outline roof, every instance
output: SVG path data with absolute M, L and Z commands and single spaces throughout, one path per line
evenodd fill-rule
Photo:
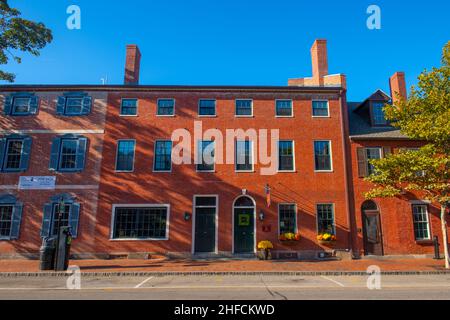
M 343 91 L 344 89 L 338 86 L 334 87 L 328 86 L 310 86 L 306 87 L 302 86 L 225 86 L 183 85 L 0 85 L 0 91 L 54 91 L 75 90 L 98 91 L 141 91 L 199 91 L 248 92 L 299 92 L 303 93 L 307 92 L 316 93 L 334 93 Z
M 361 102 L 348 102 L 348 111 L 349 126 L 350 138 L 353 140 L 367 140 L 371 139 L 376 140 L 410 140 L 409 138 L 401 133 L 399 129 L 390 126 L 380 127 L 373 127 L 371 124 L 369 119 L 366 119 L 356 112 L 355 111 L 361 104 Z

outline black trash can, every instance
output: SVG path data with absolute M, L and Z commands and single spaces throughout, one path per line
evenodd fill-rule
M 57 254 L 56 263 L 54 270 L 57 271 L 66 271 L 68 268 L 70 256 L 70 251 L 72 239 L 72 236 L 70 232 L 70 227 L 61 227 L 60 232 L 59 242 L 56 254 Z
M 54 238 L 47 237 L 43 239 L 42 245 L 40 249 L 40 270 L 43 271 L 54 270 L 54 261 L 56 249 L 55 244 L 55 238 Z

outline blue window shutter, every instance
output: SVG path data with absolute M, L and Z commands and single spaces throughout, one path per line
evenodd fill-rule
M 81 115 L 86 115 L 90 114 L 92 105 L 92 98 L 89 96 L 87 96 L 83 98 L 82 107 Z
M 3 163 L 5 155 L 6 150 L 5 149 L 6 144 L 6 140 L 7 139 L 4 138 L 0 139 L 0 171 L 2 171 L 3 167 Z
M 66 97 L 62 96 L 59 96 L 58 98 L 56 111 L 57 115 L 64 115 L 65 106 L 66 102 Z
M 13 96 L 7 96 L 5 97 L 4 106 L 4 114 L 6 115 L 10 115 L 11 113 L 12 106 L 13 100 Z
M 81 171 L 82 170 L 83 170 L 85 166 L 85 162 L 87 146 L 87 138 L 82 137 L 78 139 L 78 145 L 76 157 L 76 169 Z
M 20 170 L 23 171 L 27 171 L 29 164 L 31 149 L 32 143 L 32 139 L 31 137 L 27 137 L 23 139 L 23 141 L 22 152 L 20 162 Z
M 50 159 L 49 170 L 56 171 L 58 170 L 58 166 L 60 150 L 61 138 L 54 138 L 52 142 Z
M 30 97 L 30 102 L 29 113 L 32 114 L 37 114 L 39 102 L 39 97 L 35 96 L 31 96 L 33 97 Z
M 41 229 L 41 236 L 42 238 L 47 237 L 49 237 L 50 233 L 51 221 L 53 210 L 53 205 L 51 204 L 45 204 L 43 214 L 43 219 Z
M 70 229 L 73 238 L 77 238 L 78 232 L 79 219 L 80 211 L 80 204 L 78 203 L 73 203 L 71 207 L 69 219 L 69 225 L 71 229 L 71 231 Z
M 23 204 L 21 203 L 16 203 L 13 208 L 12 222 L 11 229 L 10 238 L 11 240 L 18 239 L 19 239 L 21 220 L 22 220 L 22 216 Z

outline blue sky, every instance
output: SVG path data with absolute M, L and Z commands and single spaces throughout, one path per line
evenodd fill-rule
M 344 73 L 348 78 L 348 100 L 362 100 L 378 88 L 388 91 L 388 77 L 397 70 L 406 72 L 408 85 L 413 85 L 419 73 L 426 68 L 439 65 L 442 47 L 450 38 L 450 2 L 446 0 L 371 0 L 340 1 L 326 0 L 279 0 L 275 1 L 257 0 L 130 0 L 126 1 L 86 0 L 47 0 L 35 1 L 9 0 L 10 5 L 20 9 L 26 18 L 44 22 L 54 32 L 54 41 L 43 50 L 40 57 L 25 56 L 21 65 L 11 64 L 0 67 L 17 74 L 16 84 L 99 84 L 107 74 L 109 84 L 123 84 L 125 44 L 138 44 L 143 56 L 141 67 L 141 84 L 228 85 L 287 85 L 287 78 L 311 76 L 310 48 L 315 38 L 328 38 L 329 74 Z M 73 3 L 81 7 L 82 30 L 70 30 L 66 28 L 67 7 Z M 382 30 L 368 30 L 366 8 L 375 3 L 381 8 Z

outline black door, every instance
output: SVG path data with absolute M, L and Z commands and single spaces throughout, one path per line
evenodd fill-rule
M 366 256 L 367 255 L 383 255 L 383 246 L 381 226 L 380 215 L 378 211 L 364 211 L 363 214 L 364 246 Z
M 255 248 L 254 237 L 254 208 L 234 208 L 234 253 L 253 253 Z
M 216 208 L 196 208 L 195 215 L 195 253 L 210 253 L 215 252 L 216 226 Z

